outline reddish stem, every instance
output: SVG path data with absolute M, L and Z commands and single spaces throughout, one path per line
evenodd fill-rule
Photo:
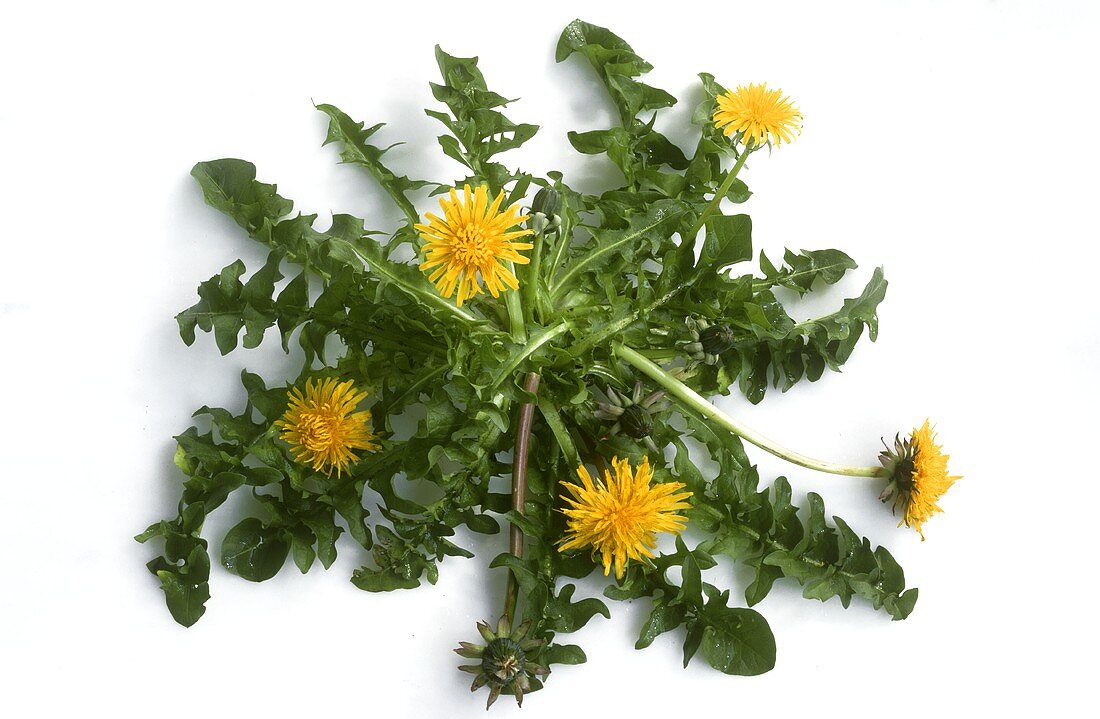
M 519 408 L 513 463 L 512 509 L 521 516 L 524 512 L 527 486 L 527 468 L 531 428 L 533 423 L 535 404 L 528 401 Z M 509 572 L 507 581 L 504 608 L 504 613 L 510 625 L 513 621 L 518 593 L 518 585 L 513 573 Z M 510 552 L 518 558 L 523 558 L 523 534 L 519 527 L 512 523 L 510 530 Z M 532 372 L 526 375 L 524 388 L 529 394 L 536 395 L 540 382 L 540 375 Z

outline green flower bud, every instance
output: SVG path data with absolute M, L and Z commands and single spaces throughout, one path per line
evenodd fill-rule
M 557 214 L 560 204 L 560 197 L 557 191 L 549 187 L 544 187 L 536 194 L 531 207 L 532 214 L 540 213 L 550 218 Z
M 639 404 L 633 404 L 625 409 L 619 420 L 623 433 L 635 439 L 641 439 L 649 436 L 653 429 L 653 421 L 649 411 Z
M 712 325 L 702 330 L 699 334 L 699 342 L 701 343 L 703 352 L 708 355 L 719 355 L 731 349 L 734 345 L 734 331 L 727 325 Z

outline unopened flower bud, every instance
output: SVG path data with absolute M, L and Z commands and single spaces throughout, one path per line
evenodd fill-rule
M 653 420 L 648 410 L 639 404 L 633 404 L 625 409 L 619 420 L 622 430 L 626 435 L 636 439 L 641 439 L 649 436 L 653 429 Z
M 701 343 L 702 349 L 707 355 L 719 355 L 731 349 L 734 345 L 734 331 L 727 325 L 712 325 L 702 330 L 699 334 L 699 342 Z
M 531 209 L 532 213 L 540 213 L 550 218 L 557 214 L 560 204 L 560 196 L 557 191 L 549 187 L 544 187 L 536 195 L 533 201 Z

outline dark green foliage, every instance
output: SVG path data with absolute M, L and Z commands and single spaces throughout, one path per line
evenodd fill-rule
M 380 123 L 366 129 L 363 123 L 354 121 L 338 108 L 328 104 L 321 104 L 316 107 L 328 116 L 330 121 L 327 137 L 324 144 L 337 143 L 342 144 L 341 157 L 343 162 L 358 165 L 367 169 L 373 177 L 405 214 L 411 224 L 419 221 L 417 213 L 407 195 L 408 192 L 432 184 L 426 181 L 412 180 L 405 176 L 397 176 L 381 162 L 382 155 L 390 148 L 380 148 L 367 142 L 384 124 Z
M 805 524 L 797 517 L 798 509 L 791 502 L 791 487 L 783 476 L 761 491 L 755 467 L 749 465 L 739 442 L 714 431 L 699 418 L 688 411 L 687 420 L 693 436 L 705 446 L 721 470 L 700 496 L 693 518 L 713 536 L 701 545 L 711 554 L 722 554 L 755 568 L 756 576 L 746 589 L 746 601 L 751 607 L 764 599 L 777 579 L 786 576 L 804 585 L 804 596 L 824 601 L 836 595 L 846 608 L 855 594 L 898 619 L 905 619 L 914 606 L 917 589 L 905 590 L 904 573 L 885 548 L 872 549 L 868 540 L 857 535 L 843 520 L 834 517 L 834 526 L 828 526 L 822 498 L 813 492 L 807 496 L 808 514 Z
M 612 129 L 569 134 L 569 141 L 577 151 L 587 154 L 605 153 L 623 173 L 628 183 L 643 189 L 654 189 L 670 197 L 677 196 L 683 188 L 683 176 L 659 169 L 664 165 L 674 170 L 684 170 L 689 164 L 683 152 L 663 135 L 653 129 L 653 115 L 647 121 L 637 117 L 641 113 L 673 106 L 676 100 L 671 94 L 634 79 L 652 70 L 652 66 L 636 54 L 628 44 L 609 30 L 576 19 L 564 29 L 557 46 L 556 61 L 562 62 L 575 52 L 584 56 L 605 86 L 619 116 L 621 126 Z
M 583 663 L 585 653 L 556 639 L 610 613 L 603 599 L 577 596 L 576 580 L 599 570 L 589 553 L 558 550 L 565 528 L 560 483 L 574 477 L 577 466 L 624 456 L 638 463 L 648 449 L 626 433 L 611 434 L 592 412 L 608 388 L 628 393 L 638 377 L 611 354 L 614 340 L 675 368 L 684 384 L 703 394 L 728 393 L 735 384 L 754 403 L 772 386 L 784 390 L 843 365 L 864 333 L 874 340 L 886 281 L 877 269 L 863 293 L 823 317 L 796 323 L 780 300 L 838 282 L 856 263 L 837 249 L 786 253 L 779 267 L 760 254 L 760 277 L 743 265 L 754 256 L 749 215 L 703 214 L 736 151 L 709 122 L 715 96 L 723 90 L 708 73 L 700 75 L 706 100 L 696 112 L 699 139 L 691 157 L 652 128 L 655 112 L 676 103 L 670 94 L 638 81 L 652 67 L 614 33 L 578 20 L 566 27 L 557 46 L 557 60 L 580 54 L 602 82 L 621 121 L 618 127 L 568 135 L 573 148 L 585 154 L 605 153 L 622 172 L 624 182 L 596 196 L 577 194 L 556 171 L 538 177 L 504 166 L 498 156 L 533 137 L 537 126 L 513 122 L 500 111 L 510 100 L 488 88 L 476 60 L 435 52 L 442 78 L 430 90 L 447 111 L 428 110 L 449 132 L 438 139 L 443 152 L 467 168 L 468 176 L 441 184 L 408 178 L 384 165 L 386 148 L 371 143 L 383 125 L 366 126 L 329 104 L 316 106 L 330 119 L 325 143 L 338 143 L 342 161 L 366 170 L 408 220 L 386 241 L 357 218 L 336 214 L 328 231 L 314 230 L 316 216 L 297 214 L 273 184 L 259 182 L 253 164 L 231 158 L 200 163 L 192 171 L 207 201 L 271 250 L 265 265 L 250 274 L 239 260 L 199 286 L 199 302 L 176 317 L 185 343 L 196 341 L 196 329 L 212 333 L 221 352 L 258 347 L 267 329 L 277 326 L 285 352 L 294 333 L 306 356 L 302 372 L 269 388 L 256 374 L 243 373 L 244 409 L 199 408 L 200 423 L 177 437 L 176 463 L 185 477 L 177 516 L 150 526 L 137 540 L 163 539 L 163 555 L 150 562 L 174 619 L 188 627 L 202 616 L 209 593 L 210 562 L 203 521 L 235 492 L 245 494 L 246 510 L 219 547 L 222 567 L 248 581 L 264 581 L 292 562 L 301 572 L 335 563 L 339 549 L 354 556 L 353 585 L 368 592 L 394 591 L 437 582 L 443 558 L 474 556 L 452 540 L 459 525 L 486 536 L 503 552 L 509 523 L 525 534 L 525 555 L 499 554 L 490 565 L 510 572 L 519 587 L 519 607 L 543 645 L 532 660 L 550 665 Z M 767 622 L 755 609 L 777 581 L 798 581 L 809 599 L 861 597 L 896 619 L 906 618 L 917 598 L 894 559 L 835 517 L 828 523 L 821 498 L 811 493 L 801 519 L 785 478 L 762 488 L 738 438 L 709 424 L 687 407 L 674 405 L 647 437 L 671 455 L 649 453 L 657 482 L 682 481 L 693 494 L 689 519 L 707 538 L 691 549 L 678 538 L 675 552 L 631 565 L 622 580 L 608 580 L 605 595 L 613 599 L 651 598 L 652 609 L 636 644 L 641 649 L 665 632 L 681 632 L 686 663 L 696 654 L 725 674 L 758 675 L 776 664 L 775 642 Z M 525 341 L 516 341 L 505 303 L 482 294 L 460 308 L 438 294 L 416 263 L 395 260 L 397 247 L 417 242 L 412 192 L 428 187 L 439 193 L 464 183 L 488 185 L 512 202 L 527 201 L 540 186 L 556 190 L 557 231 L 538 238 L 541 262 L 522 269 L 521 282 L 534 284 L 523 312 Z M 319 473 L 294 460 L 275 423 L 286 410 L 288 388 L 328 375 L 351 380 L 368 393 L 379 450 L 363 454 L 342 476 Z M 522 514 L 512 510 L 509 495 L 489 490 L 491 479 L 510 476 L 517 408 L 532 398 L 521 386 L 526 372 L 542 374 L 526 475 L 528 490 Z M 743 607 L 701 575 L 725 555 L 754 569 Z M 688 360 L 689 318 L 724 327 L 714 364 Z M 689 457 L 687 436 L 707 451 L 707 473 Z M 739 179 L 725 196 L 736 204 L 752 194 Z M 325 345 L 334 335 L 341 342 L 337 357 L 325 356 Z M 404 431 L 392 419 L 404 414 L 418 419 Z M 700 248 L 691 228 L 703 230 Z
M 767 621 L 757 612 L 751 609 L 728 606 L 729 593 L 701 580 L 701 570 L 716 566 L 713 557 L 702 547 L 689 551 L 683 541 L 678 539 L 676 553 L 658 558 L 653 572 L 632 572 L 620 586 L 609 592 L 612 597 L 622 599 L 645 595 L 655 596 L 652 612 L 643 626 L 635 646 L 639 649 L 647 647 L 661 634 L 684 627 L 684 667 L 702 647 L 704 659 L 715 669 L 731 675 L 756 675 L 772 670 L 776 660 L 775 641 Z M 680 586 L 670 583 L 665 576 L 668 568 L 675 565 L 680 567 L 682 580 Z
M 469 168 L 472 174 L 464 182 L 486 182 L 494 195 L 509 182 L 517 183 L 510 193 L 510 201 L 521 199 L 531 179 L 529 175 L 513 173 L 499 163 L 490 161 L 492 157 L 502 152 L 519 147 L 537 132 L 538 127 L 530 124 L 515 124 L 496 108 L 505 106 L 511 101 L 487 88 L 485 80 L 477 65 L 477 58 L 462 58 L 451 56 L 436 46 L 436 58 L 444 84 L 431 83 L 432 95 L 449 108 L 450 114 L 433 110 L 425 110 L 429 116 L 438 120 L 449 130 L 450 134 L 439 136 L 437 141 L 445 154 Z

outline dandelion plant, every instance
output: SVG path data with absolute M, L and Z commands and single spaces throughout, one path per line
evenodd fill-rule
M 149 563 L 176 621 L 190 627 L 206 612 L 212 575 L 205 521 L 234 492 L 251 492 L 264 515 L 242 519 L 220 540 L 218 564 L 247 581 L 264 582 L 292 562 L 301 572 L 335 563 L 338 550 L 361 564 L 350 581 L 365 592 L 407 591 L 437 580 L 445 557 L 473 557 L 475 548 L 496 554 L 485 568 L 508 573 L 500 618 L 476 625 L 483 644 L 467 642 L 470 624 L 454 630 L 475 690 L 522 699 L 542 687 L 555 666 L 586 662 L 584 650 L 564 640 L 617 601 L 649 596 L 653 605 L 635 646 L 645 648 L 661 633 L 680 632 L 686 663 L 696 655 L 726 674 L 756 675 L 775 666 L 776 645 L 768 621 L 755 608 L 777 582 L 798 583 L 810 600 L 864 601 L 896 620 L 906 619 L 918 599 L 895 558 L 828 512 L 815 492 L 798 508 L 785 477 L 762 481 L 750 457 L 756 446 L 802 467 L 856 477 L 901 509 L 902 522 L 921 532 L 954 478 L 927 422 L 871 465 L 850 467 L 808 457 L 764 437 L 708 399 L 739 390 L 753 403 L 842 367 L 862 337 L 875 338 L 887 281 L 877 268 L 864 289 L 833 312 L 803 322 L 792 319 L 782 299 L 836 284 L 857 264 L 837 249 L 788 250 L 780 261 L 753 254 L 750 216 L 729 210 L 752 195 L 743 177 L 750 165 L 798 138 L 804 116 L 781 90 L 752 82 L 729 90 L 703 72 L 688 153 L 655 129 L 655 114 L 677 102 L 671 94 L 638 80 L 651 66 L 609 30 L 577 20 L 564 29 L 557 46 L 557 61 L 580 55 L 605 88 L 619 121 L 614 127 L 567 134 L 573 151 L 608 157 L 623 178 L 596 195 L 576 191 L 560 171 L 522 172 L 500 160 L 539 131 L 504 114 L 511 101 L 489 88 L 476 60 L 435 51 L 442 79 L 430 87 L 438 106 L 426 111 L 443 126 L 438 148 L 462 167 L 462 177 L 414 180 L 387 162 L 388 129 L 355 121 L 334 105 L 318 104 L 342 160 L 369 173 L 405 217 L 397 227 L 374 229 L 361 218 L 339 213 L 323 231 L 243 159 L 200 161 L 191 172 L 208 202 L 271 252 L 250 274 L 239 259 L 199 285 L 197 302 L 176 317 L 185 343 L 208 331 L 223 354 L 260 345 L 274 327 L 287 353 L 295 343 L 305 359 L 297 376 L 263 378 L 245 370 L 236 408 L 200 407 L 200 422 L 176 437 L 182 492 L 177 515 L 151 525 L 137 540 L 163 539 L 163 552 Z M 721 556 L 748 565 L 754 578 L 737 592 L 701 579 Z M 575 579 L 604 576 L 604 597 L 578 597 Z M 417 501 L 408 488 L 423 481 L 438 489 L 435 501 Z M 509 536 L 459 544 L 460 525 L 476 534 Z M 500 491 L 494 477 L 511 480 L 511 491 Z M 411 429 L 398 416 L 419 418 Z

